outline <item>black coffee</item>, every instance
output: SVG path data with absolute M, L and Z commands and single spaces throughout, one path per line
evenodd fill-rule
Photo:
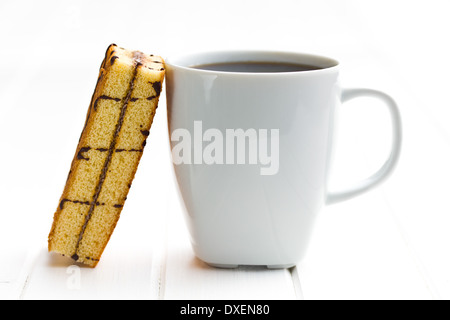
M 257 73 L 266 73 L 289 72 L 294 72 L 315 70 L 322 69 L 321 67 L 303 64 L 290 63 L 282 62 L 252 62 L 231 62 L 208 64 L 193 66 L 193 68 L 198 69 L 215 71 L 232 72 Z

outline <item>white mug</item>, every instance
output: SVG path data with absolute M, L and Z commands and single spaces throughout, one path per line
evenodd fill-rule
M 175 174 L 184 206 L 193 249 L 197 257 L 212 266 L 233 268 L 242 265 L 261 265 L 270 268 L 286 268 L 297 264 L 304 257 L 316 217 L 323 206 L 345 200 L 369 190 L 387 178 L 394 168 L 399 157 L 401 141 L 401 121 L 397 104 L 386 94 L 372 89 L 341 89 L 338 80 L 339 64 L 336 60 L 316 55 L 285 52 L 257 51 L 221 51 L 185 55 L 167 59 L 166 88 L 170 142 Z M 359 96 L 370 96 L 378 98 L 388 107 L 392 121 L 393 137 L 390 155 L 381 168 L 366 180 L 355 183 L 353 187 L 336 193 L 330 193 L 327 188 L 335 125 L 335 112 L 341 103 Z M 318 68 L 307 71 L 251 73 L 243 71 L 224 71 L 204 70 L 197 66 L 233 62 L 278 64 L 282 63 L 311 65 Z

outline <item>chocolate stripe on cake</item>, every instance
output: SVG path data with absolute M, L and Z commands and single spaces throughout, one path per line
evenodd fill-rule
M 91 159 L 89 158 L 84 154 L 87 152 L 91 150 L 95 150 L 101 152 L 105 152 L 109 151 L 109 148 L 97 148 L 93 149 L 90 147 L 82 147 L 79 151 L 77 155 L 77 159 L 80 160 L 87 160 Z M 136 149 L 132 148 L 134 149 L 116 149 L 113 151 L 118 152 L 143 152 L 143 149 Z M 146 131 L 141 130 L 141 132 L 144 136 L 148 136 L 149 135 L 149 131 L 148 130 Z
M 125 152 L 143 152 L 143 149 L 132 149 L 126 150 L 128 149 L 116 149 L 115 151 L 116 153 Z
M 118 56 L 112 56 L 110 60 L 111 67 L 114 63 L 115 61 L 115 60 L 119 58 Z
M 103 184 L 105 180 L 108 169 L 111 163 L 112 157 L 115 150 L 116 143 L 123 124 L 129 101 L 130 101 L 138 71 L 138 68 L 142 65 L 141 62 L 142 53 L 135 51 L 133 55 L 135 65 L 133 73 L 126 96 L 123 100 L 121 111 L 114 133 L 113 138 L 109 147 L 107 157 L 103 166 L 99 180 L 95 190 L 94 196 L 87 214 L 76 244 L 75 252 L 72 256 L 72 259 L 76 261 L 79 259 L 77 252 L 81 241 L 84 235 L 87 226 L 93 214 L 95 207 L 95 205 L 98 200 Z
M 110 54 L 111 56 L 115 51 L 116 50 L 111 50 L 113 51 L 109 52 L 112 47 L 117 47 L 117 45 L 113 43 L 114 44 L 110 44 L 105 53 L 105 57 L 102 63 L 101 68 L 105 68 L 106 64 L 106 62 L 109 58 Z
M 156 96 L 159 96 L 161 92 L 162 86 L 161 87 L 161 82 L 159 81 L 157 81 L 152 83 L 152 86 L 156 93 Z
M 85 259 L 93 261 L 100 261 L 100 259 L 97 259 L 89 257 L 85 257 Z
M 66 202 L 70 202 L 75 204 L 88 205 L 92 205 L 92 203 L 88 201 L 72 200 L 65 198 L 66 199 L 62 199 L 59 206 L 59 207 L 62 211 Z M 95 206 L 104 206 L 107 205 L 103 202 L 101 203 L 97 201 L 95 204 Z M 114 204 L 113 207 L 116 208 L 123 207 L 123 205 L 119 204 Z
M 120 102 L 121 100 L 120 98 L 116 98 L 107 96 L 105 95 L 103 95 L 99 97 L 95 100 L 94 106 L 94 110 L 97 111 L 98 105 L 99 100 L 112 100 L 116 102 Z
M 146 98 L 146 99 L 150 101 L 159 97 L 162 89 L 162 86 L 160 81 L 156 81 L 154 82 L 149 82 L 152 86 L 155 92 L 155 95 L 150 96 Z M 162 70 L 164 70 L 163 68 Z
M 77 155 L 77 159 L 80 160 L 89 160 L 89 158 L 88 158 L 83 154 L 86 152 L 87 152 L 92 148 L 88 147 L 82 147 L 79 151 Z
M 60 203 L 59 207 L 62 211 L 64 208 L 64 204 L 67 202 L 69 202 L 77 204 L 90 205 L 90 202 L 88 201 L 71 200 L 69 199 L 62 199 Z

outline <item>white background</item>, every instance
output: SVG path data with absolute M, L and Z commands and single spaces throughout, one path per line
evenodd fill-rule
M 109 298 L 188 299 L 217 298 L 392 299 L 450 299 L 450 186 L 450 98 L 449 1 L 388 0 L 338 0 L 218 1 L 199 0 L 121 1 L 0 1 L 0 298 Z M 110 43 L 167 57 L 171 55 L 196 51 L 222 49 L 264 49 L 308 52 L 333 57 L 341 62 L 341 82 L 344 87 L 368 87 L 385 91 L 394 97 L 399 105 L 403 121 L 404 139 L 401 159 L 397 169 L 388 181 L 374 191 L 347 202 L 324 208 L 320 216 L 308 255 L 295 269 L 281 271 L 255 270 L 248 268 L 232 271 L 211 269 L 193 257 L 177 200 L 169 156 L 164 91 L 141 164 L 120 221 L 98 267 L 94 270 L 81 268 L 81 283 L 69 286 L 70 262 L 45 253 L 47 236 L 81 130 L 104 52 Z M 336 188 L 366 176 L 378 168 L 387 156 L 390 144 L 390 124 L 387 111 L 380 102 L 359 98 L 342 106 L 332 185 Z

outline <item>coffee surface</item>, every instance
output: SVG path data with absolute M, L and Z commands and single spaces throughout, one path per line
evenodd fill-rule
M 294 72 L 315 70 L 322 69 L 322 68 L 315 66 L 303 64 L 290 63 L 282 62 L 268 62 L 247 61 L 243 62 L 229 62 L 198 65 L 191 67 L 197 69 L 214 71 L 231 72 L 258 73 L 267 73 L 290 72 Z

